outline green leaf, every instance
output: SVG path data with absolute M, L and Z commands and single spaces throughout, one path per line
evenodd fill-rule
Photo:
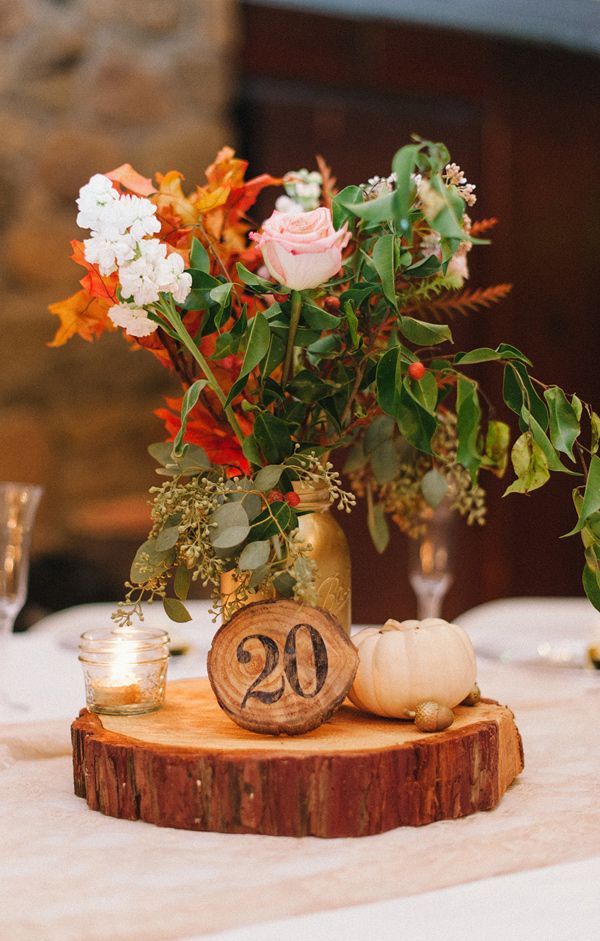
M 352 349 L 357 349 L 359 341 L 358 328 L 358 319 L 351 302 L 346 302 L 344 305 L 344 311 L 348 325 L 352 345 Z
M 448 492 L 448 484 L 444 477 L 437 469 L 433 468 L 425 474 L 420 483 L 421 490 L 426 501 L 433 510 L 437 509 L 443 501 Z
M 361 469 L 366 465 L 368 459 L 364 452 L 362 442 L 358 441 L 351 449 L 349 452 L 343 467 L 343 473 L 349 473 Z
M 215 510 L 210 519 L 211 529 L 209 537 L 212 546 L 216 549 L 232 549 L 244 542 L 250 531 L 250 525 L 247 513 L 241 501 L 223 504 Z
M 400 471 L 400 465 L 398 452 L 393 440 L 387 440 L 380 444 L 372 453 L 370 457 L 371 467 L 375 478 L 378 484 L 382 485 L 390 482 L 398 476 Z
M 395 424 L 393 418 L 382 415 L 377 415 L 371 422 L 367 428 L 364 438 L 364 451 L 367 456 L 378 448 L 383 443 L 390 440 L 393 436 Z
M 169 560 L 173 557 L 173 553 L 168 550 L 159 551 L 156 546 L 156 539 L 148 539 L 139 547 L 135 555 L 131 566 L 130 577 L 130 581 L 136 584 L 142 584 L 155 577 L 163 573 L 169 564 Z
M 262 462 L 260 452 L 253 433 L 244 438 L 242 449 L 244 455 L 251 465 L 260 466 Z
M 578 473 L 562 464 L 556 451 L 548 437 L 539 424 L 527 409 L 523 406 L 521 416 L 523 421 L 531 431 L 536 442 L 545 454 L 546 459 L 549 470 L 574 475 Z
M 302 308 L 302 317 L 305 323 L 311 328 L 317 330 L 326 330 L 335 329 L 341 323 L 341 317 L 313 305 L 305 303 Z
M 424 205 L 424 214 L 431 227 L 444 238 L 462 241 L 469 238 L 463 227 L 463 219 L 465 204 L 456 191 L 455 187 L 447 186 L 439 176 L 432 176 L 428 181 L 428 186 L 432 193 L 431 204 L 429 208 L 427 199 L 423 199 Z
M 396 302 L 395 279 L 395 238 L 392 234 L 381 236 L 376 242 L 372 254 L 372 260 L 381 281 L 384 294 L 389 301 L 395 306 Z
M 473 481 L 475 481 L 482 461 L 482 456 L 479 444 L 481 413 L 477 390 L 475 383 L 461 376 L 458 380 L 457 389 L 457 437 L 458 441 L 457 454 L 457 460 L 470 474 Z
M 592 454 L 596 454 L 599 448 L 600 442 L 600 418 L 593 410 L 590 415 L 591 433 L 591 444 L 590 449 Z
M 315 373 L 308 370 L 300 370 L 289 383 L 287 388 L 295 397 L 308 404 L 312 404 L 322 398 L 331 394 L 332 390 L 331 385 L 324 382 Z
M 487 428 L 482 465 L 497 476 L 502 477 L 505 473 L 508 461 L 508 452 L 510 440 L 510 428 L 505 422 L 494 420 L 489 420 Z
M 364 200 L 363 192 L 357 185 L 349 185 L 340 191 L 332 200 L 332 217 L 333 225 L 336 230 L 340 229 L 344 222 L 354 220 L 354 215 L 352 207 L 362 204 Z
M 397 405 L 397 411 L 396 415 L 399 429 L 409 443 L 418 450 L 428 454 L 432 454 L 431 441 L 437 427 L 436 419 L 426 411 L 402 389 Z
M 282 572 L 276 576 L 274 580 L 274 585 L 279 596 L 286 598 L 292 597 L 294 589 L 297 580 L 292 576 L 290 572 Z
M 367 223 L 375 224 L 392 219 L 394 212 L 394 193 L 387 193 L 377 198 L 361 203 L 357 203 L 347 200 L 340 204 L 352 214 Z
M 268 510 L 266 509 L 252 522 L 252 536 L 253 540 L 264 540 L 280 534 L 282 531 L 288 533 L 297 527 L 298 523 L 297 515 L 287 503 L 283 501 L 274 501 L 270 506 Z
M 435 255 L 430 255 L 414 263 L 409 265 L 402 270 L 405 276 L 412 278 L 423 278 L 430 277 L 438 272 L 442 264 Z
M 210 270 L 210 259 L 208 253 L 202 243 L 195 237 L 193 237 L 191 246 L 190 257 L 190 268 L 197 269 L 206 273 L 209 274 Z
M 531 412 L 538 423 L 545 432 L 549 425 L 548 411 L 545 403 L 536 392 L 524 364 L 520 362 L 510 362 L 505 368 L 504 374 L 503 395 L 504 400 L 508 407 L 520 417 L 520 430 L 525 431 L 527 427 L 521 416 L 523 405 Z
M 284 469 L 283 465 L 277 464 L 275 465 L 268 465 L 259 470 L 254 479 L 254 487 L 262 492 L 269 492 L 278 484 Z
M 428 370 L 420 380 L 416 380 L 407 375 L 404 380 L 404 387 L 410 396 L 428 412 L 435 416 L 438 397 L 438 386 L 434 374 Z
M 436 344 L 447 341 L 453 342 L 452 334 L 449 327 L 443 324 L 435 324 L 424 322 L 408 316 L 400 316 L 400 331 L 405 338 L 416 345 L 425 345 Z
M 172 457 L 173 446 L 173 442 L 156 442 L 148 446 L 147 450 L 152 458 L 164 467 L 173 464 L 173 455 Z
M 173 455 L 176 457 L 181 457 L 184 449 L 184 439 L 187 428 L 187 422 L 189 414 L 197 403 L 201 392 L 207 386 L 207 379 L 199 379 L 194 382 L 186 391 L 183 398 L 181 409 L 181 426 L 174 440 L 173 447 Z
M 263 379 L 270 376 L 275 369 L 283 362 L 285 354 L 285 343 L 278 337 L 274 334 L 271 334 L 269 348 L 267 355 L 262 363 L 261 372 Z
M 246 386 L 248 381 L 248 376 L 245 374 L 239 376 L 237 380 L 232 384 L 225 402 L 224 409 L 228 409 L 236 397 L 242 393 Z
M 392 162 L 392 169 L 396 176 L 396 186 L 393 196 L 393 207 L 395 220 L 400 231 L 404 234 L 408 234 L 411 228 L 409 214 L 416 195 L 416 187 L 413 177 L 416 159 L 420 149 L 420 145 L 408 145 L 401 148 L 395 155 Z
M 211 468 L 211 462 L 203 448 L 199 446 L 187 443 L 185 452 L 178 461 L 181 474 L 192 475 Z
M 556 450 L 566 454 L 574 461 L 573 446 L 580 432 L 579 418 L 574 407 L 568 400 L 563 390 L 556 386 L 552 386 L 544 391 L 544 397 L 548 406 L 549 416 L 550 438 Z
M 583 405 L 581 401 L 578 396 L 574 394 L 571 399 L 571 405 L 578 421 L 580 421 L 582 414 L 583 409 Z
M 513 493 L 528 493 L 541 487 L 548 481 L 550 474 L 544 452 L 534 439 L 532 433 L 528 431 L 521 435 L 514 444 L 511 453 L 512 464 L 517 478 L 506 490 L 503 496 Z
M 581 531 L 590 517 L 600 510 L 600 458 L 595 453 L 591 458 L 584 494 L 579 513 L 579 519 L 577 525 L 567 535 L 572 535 Z
M 249 322 L 249 330 L 245 354 L 241 370 L 240 377 L 246 376 L 261 362 L 268 352 L 270 343 L 270 330 L 268 322 L 261 312 L 257 312 L 253 318 Z
M 260 293 L 273 292 L 276 287 L 275 282 L 267 280 L 251 272 L 242 264 L 238 262 L 236 266 L 237 272 L 239 277 L 242 282 L 249 287 L 256 293 Z M 278 286 L 277 293 L 283 293 Z
M 191 621 L 192 619 L 190 614 L 182 601 L 175 598 L 163 597 L 163 606 L 166 613 L 171 620 L 177 623 L 183 623 Z
M 184 565 L 179 565 L 176 570 L 173 585 L 176 596 L 181 600 L 186 601 L 191 583 L 191 571 Z
M 399 347 L 394 347 L 385 352 L 380 358 L 376 369 L 377 400 L 383 411 L 390 415 L 396 416 L 398 404 L 398 391 L 402 383 L 402 365 Z
M 583 571 L 582 578 L 583 587 L 586 595 L 595 608 L 600 612 L 600 584 L 598 576 L 598 569 L 594 571 L 586 561 Z
M 251 541 L 245 546 L 240 555 L 238 562 L 238 567 L 240 571 L 253 571 L 267 563 L 270 553 L 270 542 L 267 540 Z
M 374 504 L 370 487 L 367 492 L 367 522 L 368 528 L 373 544 L 378 552 L 383 554 L 389 543 L 390 535 L 388 523 L 382 505 L 378 503 Z
M 261 412 L 256 416 L 254 427 L 254 436 L 257 444 L 268 463 L 274 464 L 279 463 L 291 454 L 293 450 L 293 443 L 291 437 L 289 425 L 284 421 L 268 412 Z
M 155 547 L 158 552 L 162 552 L 175 547 L 179 539 L 179 527 L 176 525 L 163 528 L 157 537 Z
M 455 364 L 467 365 L 492 361 L 499 361 L 504 357 L 498 351 L 484 346 L 465 353 L 458 353 L 455 357 Z

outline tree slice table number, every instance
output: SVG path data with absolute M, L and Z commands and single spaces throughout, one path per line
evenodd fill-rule
M 242 608 L 215 634 L 208 658 L 208 675 L 216 698 L 223 710 L 241 727 L 258 733 L 298 735 L 315 729 L 332 716 L 350 690 L 358 665 L 358 653 L 341 626 L 325 609 L 286 600 L 257 602 Z

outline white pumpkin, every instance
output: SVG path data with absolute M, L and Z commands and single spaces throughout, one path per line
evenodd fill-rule
M 405 718 L 407 711 L 414 712 L 418 704 L 426 700 L 431 700 L 452 709 L 467 696 L 476 679 L 476 659 L 470 639 L 462 628 L 438 618 L 429 618 L 421 621 L 411 620 L 400 622 L 390 619 L 380 628 L 372 627 L 364 629 L 351 639 L 359 651 L 359 666 L 349 697 L 362 710 L 386 717 Z

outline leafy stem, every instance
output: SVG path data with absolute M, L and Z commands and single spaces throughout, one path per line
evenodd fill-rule
M 166 318 L 177 334 L 182 343 L 199 365 L 210 388 L 216 396 L 224 410 L 230 425 L 241 446 L 244 442 L 244 435 L 231 406 L 225 407 L 226 397 L 208 363 L 206 359 L 194 342 L 187 331 L 170 295 L 164 295 L 161 309 Z
M 294 347 L 300 316 L 302 304 L 302 297 L 299 291 L 293 290 L 291 296 L 291 307 L 290 322 L 285 353 L 281 385 L 285 388 L 289 378 L 292 364 Z

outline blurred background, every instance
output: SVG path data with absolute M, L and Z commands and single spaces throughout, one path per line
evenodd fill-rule
M 35 531 L 29 602 L 18 624 L 23 629 L 44 613 L 79 602 L 117 599 L 135 547 L 145 538 L 148 516 L 145 491 L 156 480 L 146 445 L 163 437 L 162 425 L 152 412 L 175 387 L 150 355 L 131 352 L 120 336 L 105 336 L 93 348 L 77 337 L 61 349 L 47 348 L 58 324 L 46 307 L 77 290 L 78 269 L 69 259 L 69 240 L 76 236 L 74 198 L 90 176 L 130 161 L 144 176 L 179 168 L 192 186 L 223 144 L 230 143 L 250 160 L 250 174 L 314 167 L 315 153 L 324 155 L 341 185 L 388 173 L 392 154 L 414 133 L 445 142 L 478 191 L 474 218 L 498 216 L 492 245 L 470 254 L 471 286 L 512 281 L 513 293 L 499 306 L 454 324 L 459 348 L 510 342 L 532 355 L 537 376 L 600 406 L 598 253 L 600 248 L 600 3 L 595 0 L 452 0 L 262 0 L 0 0 L 0 275 L 2 294 L 0 397 L 0 479 L 40 483 L 46 488 Z M 566 477 L 531 497 L 500 498 L 506 483 L 486 479 L 489 501 L 488 526 L 475 532 L 458 523 L 454 552 L 455 578 L 444 612 L 448 618 L 482 601 L 509 595 L 579 595 L 582 560 L 579 542 L 558 537 L 572 527 L 571 483 Z M 354 566 L 354 620 L 361 623 L 414 615 L 415 603 L 407 578 L 407 540 L 396 532 L 384 557 L 376 556 L 367 533 L 363 506 L 343 522 L 350 537 Z M 276 193 L 261 201 L 256 222 L 271 211 Z

